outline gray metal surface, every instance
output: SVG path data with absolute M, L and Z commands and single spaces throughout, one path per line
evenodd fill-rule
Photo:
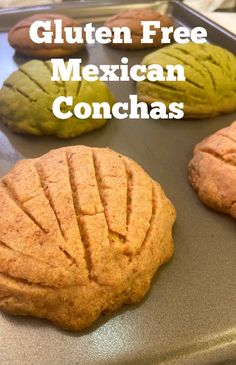
M 176 207 L 178 216 L 174 231 L 175 255 L 171 262 L 164 266 L 155 277 L 149 294 L 140 305 L 127 306 L 111 315 L 100 318 L 91 329 L 75 334 L 62 331 L 43 320 L 15 317 L 0 313 L 0 365 L 160 365 L 236 365 L 236 258 L 235 221 L 229 217 L 214 212 L 202 205 L 187 181 L 187 164 L 191 157 L 194 145 L 206 136 L 236 120 L 236 113 L 207 120 L 165 121 L 149 120 L 111 120 L 104 128 L 68 141 L 62 141 L 51 138 L 39 138 L 14 134 L 4 127 L 0 125 L 0 176 L 6 173 L 18 159 L 36 157 L 54 148 L 68 145 L 83 144 L 90 146 L 108 146 L 134 159 L 143 166 L 152 177 L 160 182 Z M 149 51 L 125 52 L 98 45 L 94 45 L 80 54 L 85 63 L 90 62 L 98 65 L 102 63 L 118 63 L 123 55 L 129 56 L 130 65 L 140 62 Z M 24 57 L 15 56 L 13 51 L 8 45 L 5 33 L 1 32 L 0 37 L 0 84 L 21 63 L 26 61 Z M 135 83 L 131 82 L 112 83 L 108 84 L 119 102 L 128 99 L 129 94 L 135 94 Z M 184 23 L 189 26 L 190 15 L 183 10 L 178 18 L 178 9 L 173 6 L 169 9 L 175 14 L 177 23 Z M 100 11 L 94 5 L 92 18 L 101 20 Z M 74 16 L 80 13 L 79 7 L 74 7 Z M 116 8 L 110 7 L 107 12 L 116 12 Z M 5 25 L 8 19 L 5 14 Z M 153 7 L 158 8 L 158 2 Z M 232 39 L 228 44 L 232 46 Z

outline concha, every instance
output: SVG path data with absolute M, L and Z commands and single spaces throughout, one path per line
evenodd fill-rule
M 163 81 L 151 82 L 147 80 L 143 81 L 137 83 L 137 91 L 139 100 L 151 104 L 152 102 L 161 101 L 167 106 L 173 102 L 184 102 L 184 112 L 186 118 L 204 118 L 213 117 L 219 114 L 232 112 L 236 110 L 236 57 L 229 51 L 221 47 L 209 44 L 195 44 L 190 42 L 186 44 L 174 44 L 170 46 L 162 48 L 148 55 L 143 59 L 142 64 L 147 65 L 158 64 L 162 66 L 167 75 L 166 65 L 181 65 L 184 67 L 185 81 Z
M 47 319 L 65 329 L 76 331 L 91 325 L 101 313 L 115 310 L 123 304 L 135 303 L 141 300 L 148 291 L 152 278 L 158 267 L 171 258 L 173 252 L 172 227 L 175 220 L 175 210 L 158 183 L 151 179 L 137 163 L 109 149 L 74 146 L 51 151 L 39 158 L 21 161 L 6 175 L 0 181 L 0 308 L 12 314 L 33 316 Z
M 53 115 L 52 107 L 53 103 L 57 97 L 64 96 L 73 96 L 73 104 L 71 107 L 62 102 L 62 113 L 69 111 L 73 112 L 75 105 L 80 102 L 84 102 L 91 106 L 95 102 L 99 103 L 108 102 L 111 107 L 114 103 L 114 98 L 105 83 L 99 80 L 91 82 L 82 78 L 82 82 L 71 81 L 59 82 L 51 81 L 52 69 L 52 65 L 50 61 L 32 60 L 20 66 L 18 70 L 12 73 L 9 78 L 5 81 L 0 92 L 0 121 L 17 133 L 24 133 L 36 135 L 54 135 L 60 138 L 67 138 L 74 137 L 83 133 L 88 132 L 101 127 L 105 124 L 107 120 L 103 118 L 99 119 L 93 119 L 92 114 L 86 119 L 80 119 L 73 115 L 68 119 L 62 120 Z

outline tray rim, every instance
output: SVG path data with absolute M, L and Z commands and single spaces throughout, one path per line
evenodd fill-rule
M 34 13 L 39 11 L 46 12 L 55 10 L 65 10 L 69 8 L 72 10 L 76 8 L 84 9 L 93 8 L 91 9 L 108 7 L 111 8 L 118 7 L 122 5 L 126 7 L 133 7 L 137 5 L 145 7 L 154 6 L 157 4 L 170 6 L 169 5 L 175 6 L 181 8 L 202 20 L 208 25 L 212 26 L 218 30 L 222 32 L 229 37 L 234 41 L 236 41 L 236 34 L 228 30 L 198 11 L 183 3 L 182 0 L 134 0 L 136 1 L 128 0 L 115 0 L 99 1 L 99 3 L 95 0 L 86 0 L 84 3 L 79 0 L 71 0 L 67 1 L 64 1 L 60 3 L 30 6 L 9 8 L 5 9 L 0 9 L 0 19 L 4 14 L 5 16 L 13 14 L 22 14 L 26 12 L 30 12 Z M 1 26 L 0 31 L 1 33 Z

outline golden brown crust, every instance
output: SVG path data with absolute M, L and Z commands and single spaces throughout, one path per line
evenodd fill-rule
M 147 48 L 156 48 L 161 46 L 161 35 L 158 29 L 156 35 L 152 36 L 153 43 L 140 43 L 143 35 L 141 21 L 160 21 L 160 27 L 169 27 L 174 25 L 171 18 L 166 15 L 163 15 L 156 11 L 148 9 L 143 8 L 141 9 L 132 9 L 122 12 L 110 18 L 105 22 L 105 26 L 109 27 L 111 30 L 113 26 L 114 27 L 129 27 L 131 31 L 132 42 L 131 44 L 125 43 L 120 44 L 112 43 L 110 44 L 112 47 L 124 49 L 131 49 L 131 50 Z
M 103 312 L 112 311 L 124 304 L 139 302 L 149 289 L 152 277 L 159 266 L 170 259 L 173 253 L 172 228 L 175 218 L 175 210 L 159 185 L 155 182 L 133 161 L 108 149 L 75 146 L 52 151 L 38 159 L 21 161 L 1 180 L 0 191 L 0 200 L 2 211 L 0 218 L 0 308 L 14 314 L 29 315 L 48 319 L 64 329 L 77 330 L 88 326 Z
M 230 126 L 220 130 L 211 136 L 205 139 L 195 147 L 193 159 L 189 162 L 189 179 L 193 187 L 197 192 L 201 200 L 208 206 L 216 210 L 230 215 L 236 220 L 236 122 L 230 125 Z
M 8 35 L 8 40 L 11 46 L 17 51 L 25 55 L 43 59 L 47 59 L 55 57 L 66 57 L 75 53 L 79 51 L 84 48 L 84 44 L 74 43 L 76 44 L 70 44 L 64 39 L 64 44 L 56 44 L 52 43 L 48 44 L 38 44 L 32 41 L 29 34 L 29 29 L 33 22 L 40 20 L 44 21 L 51 20 L 51 30 L 53 33 L 53 40 L 55 37 L 55 26 L 53 21 L 57 19 L 62 19 L 62 27 L 68 27 L 79 26 L 79 24 L 76 20 L 60 14 L 36 14 L 18 22 L 10 31 Z

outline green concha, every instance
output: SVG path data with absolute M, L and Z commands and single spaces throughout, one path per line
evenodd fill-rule
M 54 135 L 60 138 L 70 138 L 101 127 L 106 123 L 107 119 L 94 119 L 90 117 L 86 119 L 79 119 L 74 115 L 68 119 L 62 120 L 55 117 L 52 111 L 52 105 L 55 99 L 60 96 L 73 96 L 73 107 L 68 107 L 63 103 L 63 112 L 69 110 L 73 113 L 74 106 L 80 102 L 84 102 L 90 105 L 94 102 L 108 102 L 111 107 L 114 103 L 114 99 L 106 84 L 100 81 L 89 82 L 85 80 L 78 82 L 73 81 L 63 82 L 55 82 L 51 81 L 52 70 L 50 61 L 45 62 L 37 60 L 33 60 L 24 64 L 5 81 L 0 92 L 0 120 L 15 132 L 37 135 Z
M 200 44 L 189 43 L 184 45 L 176 44 L 162 48 L 154 52 L 149 54 L 143 59 L 142 64 L 148 65 L 155 64 L 159 64 L 165 69 L 166 65 L 174 65 L 179 64 L 184 67 L 186 81 L 163 81 L 151 82 L 146 80 L 137 83 L 137 91 L 139 100 L 144 101 L 150 104 L 157 101 L 164 102 L 167 106 L 172 102 L 184 102 L 184 107 L 185 117 L 190 118 L 203 118 L 212 117 L 222 113 L 228 113 L 236 110 L 236 57 L 227 50 L 217 46 L 209 44 Z

